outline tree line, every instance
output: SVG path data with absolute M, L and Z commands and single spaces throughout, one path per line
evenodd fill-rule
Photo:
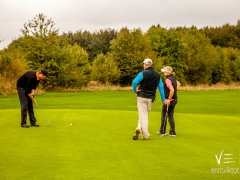
M 24 24 L 23 28 L 20 30 L 21 36 L 11 42 L 8 47 L 0 51 L 0 86 L 2 94 L 6 93 L 15 88 L 15 84 L 18 77 L 26 70 L 35 70 L 46 69 L 50 72 L 50 76 L 41 85 L 47 89 L 52 89 L 56 87 L 71 88 L 80 88 L 86 86 L 89 81 L 97 81 L 104 84 L 106 83 L 116 85 L 127 86 L 131 85 L 132 80 L 142 69 L 142 61 L 147 57 L 152 59 L 154 68 L 158 71 L 164 66 L 168 65 L 172 67 L 176 74 L 176 78 L 184 85 L 188 84 L 192 85 L 203 84 L 207 84 L 211 85 L 220 82 L 228 83 L 240 81 L 240 21 L 235 25 L 225 24 L 218 27 L 206 27 L 198 30 L 195 26 L 189 27 L 164 28 L 159 25 L 154 25 L 147 30 L 144 34 L 140 28 L 131 30 L 124 26 L 119 32 L 113 29 L 106 29 L 94 32 L 80 30 L 76 32 L 68 32 L 60 35 L 58 29 L 55 29 L 55 23 L 42 14 L 38 14 L 30 21 Z

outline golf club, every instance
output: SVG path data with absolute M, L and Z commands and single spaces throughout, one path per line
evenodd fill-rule
M 47 119 L 43 113 L 38 105 L 36 103 L 36 105 L 43 116 L 46 121 L 46 124 L 49 125 L 51 123 L 47 121 Z

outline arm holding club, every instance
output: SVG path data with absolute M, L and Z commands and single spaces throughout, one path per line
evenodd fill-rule
M 37 105 L 37 102 L 35 98 L 34 99 L 34 95 L 35 94 L 31 93 L 27 95 L 31 98 L 31 99 L 34 104 Z

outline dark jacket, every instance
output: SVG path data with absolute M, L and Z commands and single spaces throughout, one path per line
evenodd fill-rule
M 156 90 L 158 86 L 160 80 L 160 76 L 158 72 L 155 71 L 152 67 L 148 67 L 142 72 L 143 74 L 143 79 L 140 83 L 140 85 L 138 89 L 142 89 L 141 90 L 138 94 L 138 97 L 141 97 L 151 99 L 155 99 L 156 95 Z
M 169 75 L 165 78 L 168 79 L 171 81 L 171 82 L 174 89 L 174 93 L 172 97 L 172 99 L 177 99 L 177 81 L 173 75 Z M 166 81 L 164 84 L 164 88 L 165 98 L 167 99 L 169 96 L 170 91 L 166 84 Z
M 29 71 L 25 73 L 18 79 L 17 84 L 17 88 L 22 88 L 26 90 L 26 94 L 32 93 L 31 92 L 32 89 L 36 89 L 36 88 L 39 83 L 39 80 L 37 80 L 36 72 L 34 71 Z

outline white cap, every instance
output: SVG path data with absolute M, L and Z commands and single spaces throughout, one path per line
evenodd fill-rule
M 164 67 L 162 70 L 161 68 L 161 72 L 166 72 L 172 74 L 172 68 L 169 66 Z
M 147 58 L 143 61 L 143 64 L 147 64 L 152 65 L 153 64 L 151 59 Z

